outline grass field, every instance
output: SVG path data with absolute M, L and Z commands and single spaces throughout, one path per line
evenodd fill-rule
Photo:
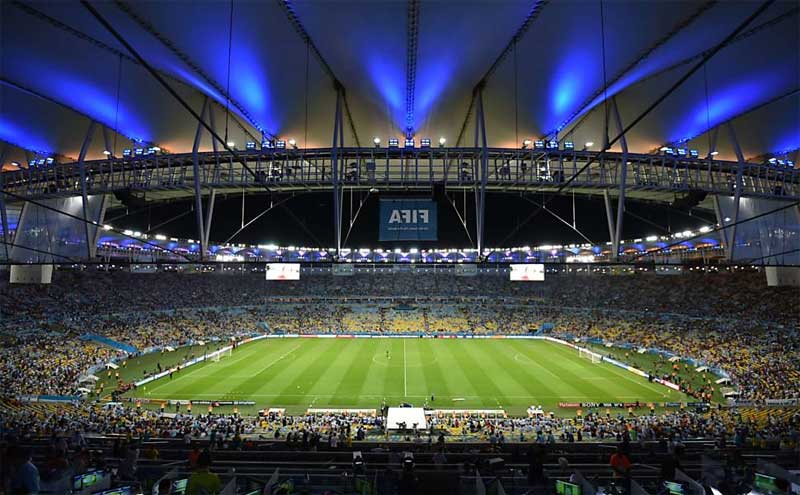
M 290 338 L 261 340 L 242 346 L 218 362 L 208 362 L 182 370 L 171 379 L 162 378 L 130 394 L 153 399 L 254 400 L 258 407 L 286 407 L 289 413 L 303 413 L 308 407 L 379 408 L 384 398 L 390 407 L 405 401 L 420 407 L 427 401 L 429 406 L 440 408 L 502 408 L 514 415 L 522 415 L 530 405 L 541 405 L 547 410 L 555 410 L 559 401 L 576 402 L 630 401 L 655 402 L 687 400 L 685 396 L 606 363 L 596 364 L 579 357 L 576 351 L 561 345 L 540 340 L 401 339 L 311 339 Z M 435 402 L 430 402 L 431 393 L 435 395 Z

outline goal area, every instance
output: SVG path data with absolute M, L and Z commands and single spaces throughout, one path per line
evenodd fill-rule
M 582 358 L 587 359 L 596 364 L 602 362 L 602 357 L 598 354 L 587 349 L 582 348 L 578 348 L 579 353 L 579 357 Z
M 227 349 L 223 349 L 215 352 L 209 359 L 213 362 L 219 362 L 221 358 L 229 356 L 233 355 L 232 354 L 232 347 L 228 347 Z

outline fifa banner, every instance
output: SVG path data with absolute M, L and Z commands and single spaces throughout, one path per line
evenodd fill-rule
M 545 281 L 545 268 L 543 264 L 511 264 L 510 279 L 512 281 Z
M 266 279 L 279 281 L 296 280 L 300 279 L 300 263 L 268 263 L 266 266 Z
M 417 240 L 428 241 L 437 241 L 437 205 L 435 201 L 428 199 L 382 199 L 380 201 L 379 241 L 413 241 Z

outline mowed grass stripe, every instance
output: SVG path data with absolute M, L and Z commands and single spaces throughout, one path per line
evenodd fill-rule
M 386 372 L 383 383 L 383 394 L 389 402 L 389 397 L 398 398 L 402 398 L 404 394 L 404 386 L 403 382 L 404 378 L 403 365 L 403 339 L 386 339 L 388 346 L 390 359 L 386 360 L 387 364 Z M 389 405 L 398 405 L 393 403 L 397 401 L 392 401 Z M 385 356 L 385 347 L 381 353 Z
M 444 397 L 450 396 L 450 391 L 443 371 L 440 365 L 439 356 L 433 351 L 437 341 L 430 339 L 420 339 L 418 343 L 420 353 L 419 354 L 423 364 L 421 369 L 423 373 L 425 384 L 426 395 L 434 394 Z M 416 386 L 413 390 L 417 390 Z
M 522 349 L 516 346 L 516 342 L 506 340 L 498 343 L 505 355 L 515 366 L 514 370 L 525 377 L 527 381 L 527 389 L 531 392 L 532 398 L 543 396 L 557 396 L 558 392 L 565 393 L 572 395 L 578 395 L 579 391 L 570 385 L 561 381 L 554 381 L 555 375 L 543 365 L 537 359 L 527 354 L 532 349 Z M 517 360 L 517 356 L 522 356 L 522 359 Z
M 362 383 L 360 388 L 356 394 L 357 398 L 366 396 L 373 397 L 383 396 L 386 391 L 385 384 L 386 378 L 389 373 L 389 361 L 386 357 L 386 350 L 390 348 L 385 339 L 378 340 L 374 339 L 370 339 L 373 345 L 369 347 L 369 350 L 363 350 L 360 354 L 359 358 L 364 365 L 366 378 Z
M 292 367 L 287 367 L 281 374 L 274 376 L 274 386 L 267 384 L 278 396 L 274 399 L 275 404 L 300 404 L 312 401 L 315 389 L 317 393 L 323 392 L 329 394 L 331 390 L 325 390 L 323 386 L 316 390 L 315 387 L 327 370 L 333 363 L 336 356 L 342 352 L 343 344 L 333 340 L 317 339 L 316 351 L 304 352 L 302 356 Z M 306 399 L 298 399 L 298 395 L 308 395 Z
M 243 371 L 246 378 L 237 383 L 231 382 L 232 395 L 244 395 L 252 393 L 266 383 L 282 369 L 286 369 L 288 365 L 293 359 L 293 354 L 307 352 L 307 349 L 303 350 L 303 346 L 301 342 L 295 342 L 288 346 L 281 346 L 273 345 L 268 353 L 257 359 L 251 359 L 246 362 Z
M 167 386 L 159 389 L 159 394 L 169 394 L 177 398 L 201 390 L 210 392 L 216 389 L 218 385 L 223 385 L 224 393 L 231 391 L 232 377 L 239 376 L 244 377 L 248 376 L 246 372 L 246 363 L 251 360 L 256 363 L 269 356 L 289 346 L 290 342 L 282 342 L 273 348 L 267 347 L 267 342 L 258 341 L 243 346 L 234 351 L 230 357 L 223 358 L 217 363 L 208 361 L 189 367 L 175 374 L 173 379 L 162 379 Z M 263 353 L 268 349 L 267 355 Z
M 353 350 L 347 354 L 343 352 L 341 358 L 346 360 L 342 363 L 341 370 L 334 366 L 337 373 L 329 373 L 326 379 L 330 384 L 329 390 L 334 390 L 334 404 L 346 405 L 357 403 L 360 392 L 368 378 L 368 371 L 373 363 L 372 358 L 378 345 L 370 339 L 352 339 Z
M 491 408 L 496 408 L 498 401 L 507 402 L 505 395 L 505 391 L 492 378 L 489 373 L 485 363 L 481 362 L 487 357 L 485 353 L 477 349 L 478 346 L 472 345 L 474 343 L 467 343 L 466 345 L 456 346 L 445 346 L 453 357 L 453 360 L 461 369 L 476 392 L 481 397 L 480 404 Z
M 477 391 L 456 361 L 453 355 L 449 350 L 450 347 L 456 347 L 457 343 L 455 340 L 444 340 L 440 341 L 436 341 L 436 345 L 431 344 L 431 348 L 435 347 L 434 353 L 437 358 L 436 364 L 443 376 L 443 382 L 431 391 L 436 394 L 438 402 L 440 399 L 446 403 L 439 403 L 438 407 L 460 407 L 466 405 L 468 402 L 453 401 L 453 399 L 477 395 Z M 472 401 L 479 405 L 480 401 Z
M 480 351 L 481 360 L 489 378 L 503 390 L 503 399 L 498 398 L 496 405 L 503 406 L 509 405 L 509 396 L 534 396 L 537 391 L 531 384 L 525 382 L 521 368 L 517 362 L 508 358 L 502 351 L 501 341 L 497 340 L 492 340 L 482 345 L 469 346 L 476 351 Z

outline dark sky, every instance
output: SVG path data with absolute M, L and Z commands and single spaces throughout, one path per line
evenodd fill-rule
M 334 246 L 332 203 L 332 193 L 304 193 L 296 196 L 264 215 L 230 241 L 235 243 L 292 245 L 309 247 Z M 515 194 L 487 194 L 486 227 L 486 247 L 510 247 L 528 245 L 581 243 L 586 242 L 580 235 L 545 211 L 541 211 L 527 223 L 522 222 L 539 207 Z M 374 247 L 465 248 L 470 246 L 470 242 L 451 204 L 442 197 L 438 197 L 439 242 L 378 242 L 378 194 L 368 196 L 345 245 L 351 248 Z M 681 211 L 665 204 L 629 201 L 626 209 L 623 240 L 692 229 L 714 222 L 713 213 L 701 210 Z M 594 243 L 604 243 L 609 240 L 602 195 L 588 197 L 575 195 L 574 201 L 577 228 Z M 193 202 L 184 200 L 150 207 L 141 212 L 111 222 L 116 228 L 127 228 L 144 232 L 181 213 L 190 211 Z M 212 243 L 222 243 L 242 225 L 242 198 L 240 194 L 217 198 L 211 235 Z M 151 231 L 181 238 L 197 238 L 194 213 L 190 212 L 183 217 Z M 270 196 L 265 193 L 245 197 L 245 224 L 269 206 Z M 572 224 L 573 198 L 569 195 L 549 197 L 548 208 Z M 467 214 L 470 233 L 474 240 L 474 195 L 467 193 Z M 343 239 L 347 236 L 350 198 L 346 193 L 344 202 Z M 450 194 L 450 198 L 456 197 L 459 210 L 463 210 L 463 193 Z M 107 212 L 106 219 L 125 214 L 124 208 Z M 541 203 L 546 197 L 528 195 L 531 200 Z M 272 195 L 275 202 L 286 195 Z M 359 202 L 357 194 L 353 201 L 355 210 Z M 384 197 L 398 197 L 387 193 Z

